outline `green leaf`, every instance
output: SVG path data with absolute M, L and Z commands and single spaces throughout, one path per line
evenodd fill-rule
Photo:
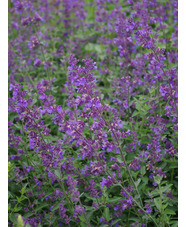
M 14 212 L 18 212 L 18 211 L 22 210 L 22 207 L 14 207 Z
M 173 163 L 178 164 L 178 160 L 165 159 L 163 159 L 163 161 L 169 163 Z
M 87 224 L 82 222 L 80 223 L 81 227 L 87 227 Z
M 164 187 L 161 186 L 161 191 L 164 192 L 168 190 L 173 184 L 170 184 Z
M 174 211 L 170 209 L 167 209 L 163 212 L 166 214 L 175 215 L 176 214 L 175 211 Z
M 18 215 L 17 223 L 17 227 L 24 227 L 24 223 L 21 215 Z
M 105 217 L 108 222 L 110 219 L 109 208 L 107 207 L 105 207 L 104 210 Z
M 154 179 L 155 183 L 159 185 L 161 183 L 162 177 L 163 176 L 154 176 Z
M 148 183 L 149 179 L 147 176 L 144 176 L 142 179 L 142 180 L 146 185 Z
M 142 166 L 140 170 L 140 172 L 143 176 L 144 174 L 145 176 L 146 170 L 145 166 Z
M 154 201 L 156 206 L 159 211 L 161 210 L 160 203 L 160 198 L 155 198 Z
M 159 195 L 159 191 L 160 190 L 156 189 L 150 193 L 151 196 L 155 196 Z
M 13 197 L 12 193 L 8 191 L 8 198 L 13 198 Z
M 60 204 L 62 203 L 60 202 L 57 203 L 57 205 L 56 203 L 52 209 L 52 211 L 54 211 L 58 209 Z
M 139 222 L 140 220 L 140 219 L 135 217 L 131 217 L 127 220 L 135 221 Z
M 28 212 L 28 214 L 27 212 L 25 216 L 24 214 L 24 218 L 28 218 L 32 216 L 34 214 L 30 212 Z
M 172 221 L 175 222 L 172 226 L 171 224 L 171 227 L 178 227 L 178 222 L 176 221 Z
M 60 170 L 56 170 L 54 171 L 57 177 L 61 179 L 61 171 Z
M 176 164 L 177 163 L 173 163 L 168 167 L 171 169 L 177 169 L 178 167 L 178 163 Z
M 85 214 L 81 214 L 81 216 L 79 216 L 79 217 L 82 222 L 86 222 L 84 215 Z
M 135 184 L 137 188 L 140 183 L 141 181 L 140 177 L 135 183 Z
M 118 223 L 121 219 L 117 219 L 112 222 L 112 226 Z
M 92 216 L 92 214 L 97 210 L 92 210 L 88 212 L 87 213 L 87 217 L 89 221 L 90 221 L 90 220 Z
M 87 199 L 91 200 L 96 201 L 96 198 L 94 198 L 90 196 L 86 193 L 84 193 L 84 195 Z
M 48 207 L 48 204 L 45 204 L 41 205 L 35 209 L 36 212 L 40 210 L 45 207 Z
M 10 213 L 9 217 L 10 221 L 14 223 L 18 222 L 17 221 L 17 215 L 19 214 L 15 213 L 11 215 Z
M 108 201 L 110 203 L 114 203 L 120 201 L 122 197 L 112 197 L 114 198 L 109 198 Z

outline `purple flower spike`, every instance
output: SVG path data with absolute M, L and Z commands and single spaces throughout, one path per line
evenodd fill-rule
M 37 49 L 38 48 L 40 43 L 38 39 L 36 38 L 38 37 L 33 36 L 29 39 L 31 40 L 28 42 L 28 47 L 30 50 Z

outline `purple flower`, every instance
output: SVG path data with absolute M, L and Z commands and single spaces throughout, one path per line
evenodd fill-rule
M 13 27 L 17 30 L 19 30 L 19 26 L 17 22 L 12 22 L 12 27 Z
M 29 17 L 25 17 L 27 18 L 23 18 L 21 21 L 21 25 L 25 26 L 31 23 L 31 18 Z
M 147 207 L 146 213 L 151 213 L 151 206 L 148 204 L 146 204 L 146 209 Z
M 101 188 L 102 190 L 105 185 L 106 185 L 107 181 L 103 176 L 102 178 L 102 182 L 100 182 L 101 186 Z
M 53 175 L 52 171 L 49 171 L 48 173 L 48 177 L 52 177 Z
M 127 203 L 131 205 L 133 200 L 132 197 L 133 196 L 129 196 L 128 200 L 127 198 Z
M 19 13 L 23 13 L 25 5 L 25 2 L 24 1 L 16 0 L 14 2 L 14 6 L 18 14 Z
M 108 177 L 106 180 L 103 176 L 102 178 L 102 182 L 99 184 L 101 184 L 101 188 L 102 190 L 105 185 L 107 188 L 114 184 L 115 182 L 115 180 L 109 176 Z
M 123 212 L 126 208 L 127 210 L 128 205 L 125 203 L 123 203 L 121 207 L 122 209 Z
M 100 224 L 101 223 L 106 220 L 105 219 L 105 218 L 101 217 L 99 220 Z
M 36 38 L 38 37 L 33 36 L 29 39 L 31 40 L 28 42 L 28 47 L 30 50 L 37 49 L 38 48 L 40 43 L 38 39 Z
M 75 209 L 73 210 L 74 212 L 73 217 L 76 217 L 74 218 L 81 216 L 81 214 L 85 213 L 85 209 L 83 207 L 76 205 L 75 204 Z
M 21 157 L 20 157 L 16 155 L 11 155 L 11 159 L 14 160 L 21 160 Z
M 171 191 L 168 191 L 167 193 L 167 197 L 171 199 L 175 198 L 174 197 Z
M 46 69 L 52 66 L 52 62 L 46 61 L 44 63 L 44 68 Z
M 32 19 L 33 22 L 43 22 L 44 20 L 39 14 L 38 12 L 35 12 L 35 15 Z
M 41 60 L 39 59 L 37 59 L 35 60 L 33 65 L 36 67 L 40 65 L 41 65 Z

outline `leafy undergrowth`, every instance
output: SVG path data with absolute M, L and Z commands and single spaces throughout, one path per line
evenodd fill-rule
M 177 206 L 178 188 L 178 144 L 177 140 L 178 116 L 177 40 L 178 27 L 177 10 L 177 1 L 159 0 L 150 1 L 90 0 L 44 0 L 40 1 L 28 0 L 11 0 L 9 4 L 9 153 L 8 171 L 9 179 L 8 205 L 9 226 L 32 227 L 58 226 L 85 227 L 96 226 L 121 227 L 162 227 L 177 226 L 178 210 Z

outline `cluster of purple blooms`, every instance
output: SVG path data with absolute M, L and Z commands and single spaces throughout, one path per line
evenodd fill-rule
M 161 2 L 157 0 L 149 1 L 145 0 L 139 1 L 128 0 L 121 4 L 120 0 L 98 0 L 94 1 L 76 0 L 43 0 L 38 2 L 34 0 L 12 0 L 9 9 L 10 20 L 9 33 L 9 117 L 8 125 L 9 141 L 9 162 L 14 167 L 10 170 L 9 182 L 10 190 L 9 226 L 16 226 L 16 218 L 20 212 L 25 225 L 36 226 L 142 226 L 168 226 L 168 222 L 171 217 L 165 214 L 159 206 L 163 196 L 165 201 L 169 201 L 169 206 L 176 206 L 176 202 L 172 192 L 177 190 L 175 165 L 177 160 L 178 96 L 177 62 L 178 58 L 177 47 L 178 20 L 177 15 L 177 0 Z M 161 187 L 157 179 L 161 179 L 164 187 L 168 189 L 160 193 L 160 201 L 152 197 Z M 20 194 L 21 188 L 25 188 L 24 204 L 16 200 Z M 95 47 L 92 51 L 87 51 L 91 44 Z M 132 213 L 135 217 L 130 219 Z M 17 193 L 13 188 L 17 187 Z

